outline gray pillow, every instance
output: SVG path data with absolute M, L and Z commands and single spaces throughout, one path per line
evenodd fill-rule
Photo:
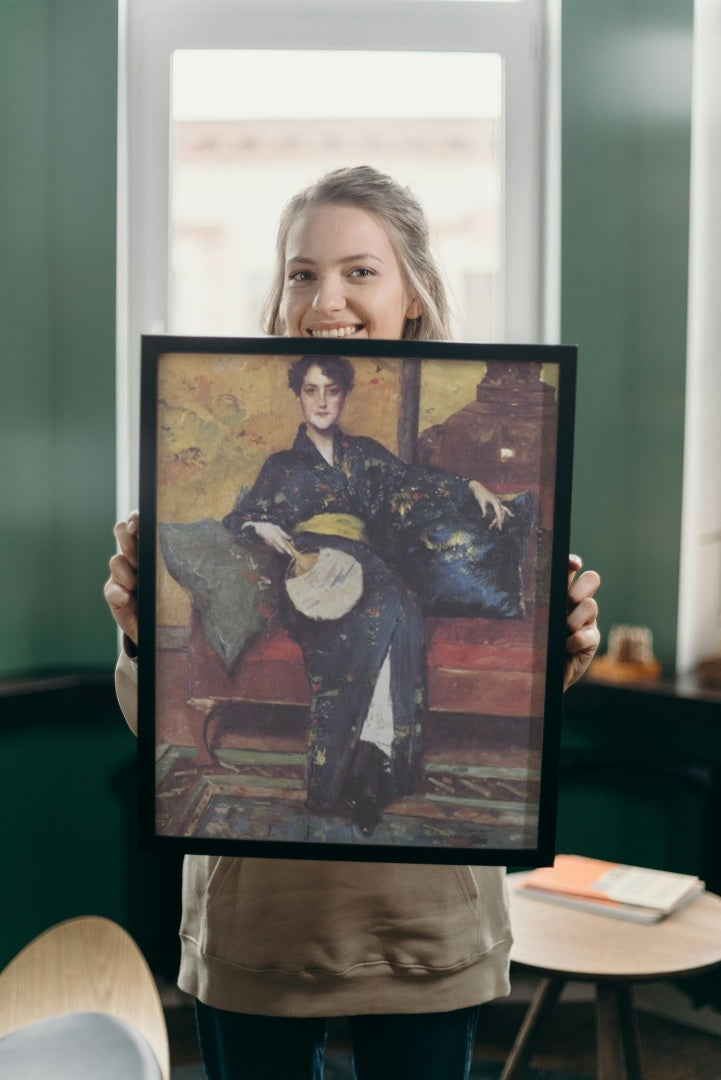
M 269 547 L 254 537 L 239 537 L 232 534 L 218 521 L 207 518 L 189 523 L 160 523 L 158 528 L 161 553 L 171 576 L 189 591 L 195 609 L 199 614 L 206 639 L 230 673 L 246 646 L 278 611 L 279 559 Z

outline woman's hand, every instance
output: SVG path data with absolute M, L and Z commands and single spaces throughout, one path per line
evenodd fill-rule
M 493 511 L 493 520 L 488 528 L 493 528 L 502 529 L 504 518 L 507 516 L 513 517 L 511 510 L 501 502 L 499 498 L 478 481 L 474 480 L 469 482 L 469 487 L 476 500 L 481 508 L 482 516 L 485 517 L 489 509 Z
M 281 527 L 269 522 L 248 522 L 246 525 L 253 528 L 258 537 L 275 550 L 282 554 L 286 554 L 292 557 L 296 554 L 291 542 L 292 538 Z
M 137 587 L 139 514 L 137 510 L 131 512 L 126 520 L 117 523 L 113 530 L 121 552 L 113 555 L 109 562 L 110 576 L 104 587 L 104 596 L 115 621 L 125 635 L 137 646 L 138 639 Z
M 594 571 L 586 571 L 577 578 L 576 574 L 582 567 L 582 560 L 577 555 L 569 555 L 568 587 L 568 605 L 566 651 L 567 655 L 563 691 L 578 681 L 588 668 L 600 642 L 600 633 L 597 626 L 598 605 L 593 597 L 600 585 L 600 576 Z

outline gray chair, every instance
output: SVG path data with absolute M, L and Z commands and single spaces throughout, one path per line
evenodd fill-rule
M 167 1028 L 155 981 L 140 950 L 124 929 L 106 918 L 86 916 L 59 923 L 34 939 L 0 972 L 0 1076 L 19 1080 L 169 1080 L 170 1073 Z

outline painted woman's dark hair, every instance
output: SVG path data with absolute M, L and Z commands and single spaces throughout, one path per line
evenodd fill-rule
M 355 375 L 354 369 L 350 361 L 345 358 L 336 356 L 323 356 L 305 355 L 293 362 L 288 371 L 288 385 L 297 396 L 300 394 L 305 377 L 309 369 L 314 366 L 318 366 L 326 377 L 339 384 L 347 394 L 353 388 Z

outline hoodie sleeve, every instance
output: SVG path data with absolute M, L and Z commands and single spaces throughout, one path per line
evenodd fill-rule
M 137 659 L 133 658 L 124 648 L 118 659 L 115 671 L 115 685 L 117 698 L 126 721 L 134 734 L 137 734 L 137 700 L 138 670 Z

